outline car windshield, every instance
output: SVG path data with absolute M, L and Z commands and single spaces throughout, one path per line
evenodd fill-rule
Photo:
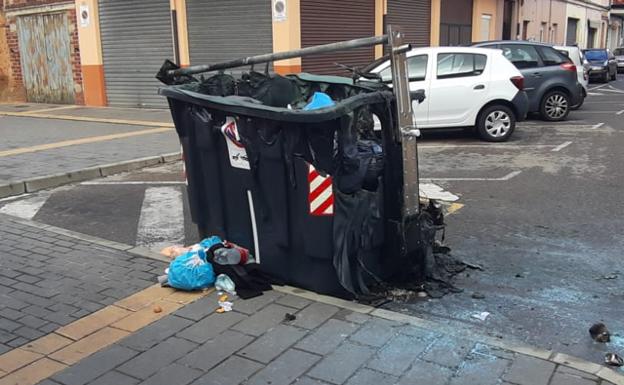
M 618 48 L 614 50 L 614 55 L 619 56 L 624 56 L 624 48 Z
M 607 52 L 603 50 L 587 50 L 589 51 L 585 51 L 585 56 L 587 60 L 592 61 L 603 60 L 607 60 Z

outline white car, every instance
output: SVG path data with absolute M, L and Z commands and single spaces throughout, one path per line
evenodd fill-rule
M 514 129 L 516 121 L 525 119 L 528 109 L 528 98 L 523 90 L 524 78 L 515 66 L 505 58 L 500 50 L 463 47 L 431 47 L 413 49 L 407 53 L 407 60 L 411 91 L 425 90 L 425 100 L 421 103 L 413 102 L 416 124 L 419 129 L 447 128 L 452 127 L 474 127 L 481 138 L 487 141 L 499 142 L 508 140 Z M 389 60 L 380 59 L 367 67 L 364 71 L 379 74 L 384 82 L 391 82 L 391 72 Z
M 583 89 L 581 102 L 571 108 L 573 109 L 577 109 L 581 107 L 583 103 L 588 91 L 589 71 L 589 65 L 585 59 L 581 50 L 576 46 L 554 46 L 553 48 L 568 56 L 573 63 L 576 67 L 577 71 L 577 75 L 578 81 L 581 85 Z

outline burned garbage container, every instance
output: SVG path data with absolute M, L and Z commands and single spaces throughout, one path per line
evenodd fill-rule
M 405 231 L 406 221 L 402 219 L 402 189 L 394 183 L 401 180 L 401 144 L 396 137 L 395 96 L 391 88 L 380 82 L 338 77 L 303 74 L 284 76 L 252 71 L 236 76 L 221 72 L 196 77 L 188 76 L 169 76 L 174 65 L 167 63 L 158 78 L 169 85 L 161 88 L 160 93 L 168 99 L 174 123 L 182 145 L 192 219 L 198 226 L 201 236 L 216 235 L 249 249 L 262 270 L 282 282 L 325 294 L 354 297 L 367 294 L 371 284 L 376 284 L 405 271 Z

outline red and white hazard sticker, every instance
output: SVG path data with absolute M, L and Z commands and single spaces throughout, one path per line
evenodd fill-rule
M 308 176 L 309 188 L 309 213 L 314 216 L 333 215 L 334 211 L 334 198 L 332 186 L 332 178 L 329 176 L 325 177 L 321 176 L 317 170 L 311 165 L 309 165 L 309 172 Z

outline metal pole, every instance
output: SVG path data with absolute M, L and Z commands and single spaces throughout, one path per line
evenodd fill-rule
M 404 36 L 400 29 L 390 25 L 388 29 L 394 94 L 395 92 L 398 123 L 398 133 L 397 137 L 401 141 L 403 170 L 403 218 L 407 219 L 419 213 L 419 180 L 418 167 L 417 138 L 419 132 L 415 124 L 410 94 L 408 70 L 406 63 L 406 53 L 402 47 Z
M 195 74 L 199 73 L 238 67 L 281 60 L 333 52 L 377 45 L 388 43 L 388 35 L 382 35 L 367 38 L 363 38 L 305 48 L 297 50 L 258 55 L 220 63 L 192 66 L 175 70 L 168 71 L 168 75 L 174 76 Z

